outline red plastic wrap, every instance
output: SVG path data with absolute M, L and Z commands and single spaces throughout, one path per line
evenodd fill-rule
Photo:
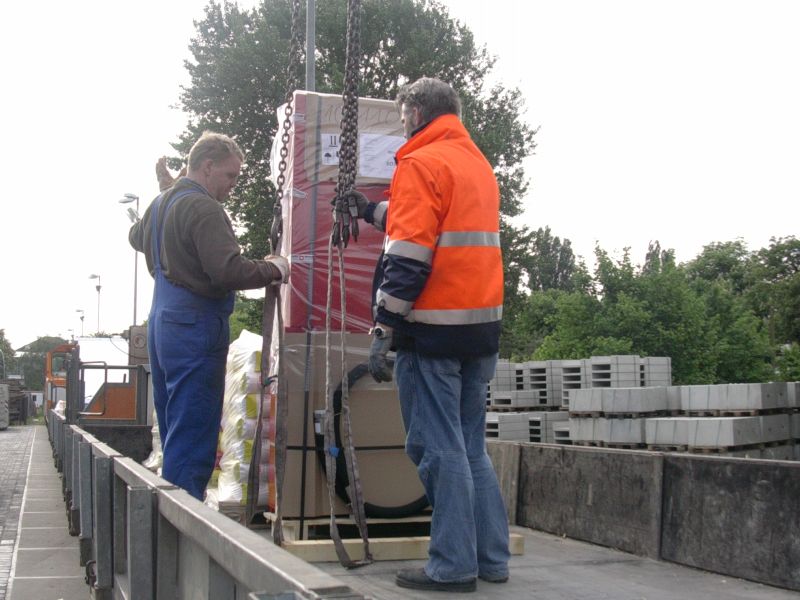
M 331 205 L 338 176 L 338 158 L 336 153 L 341 117 L 342 97 L 298 91 L 294 95 L 294 116 L 285 188 L 290 194 L 283 204 L 284 229 L 281 254 L 290 257 L 292 273 L 289 288 L 284 295 L 284 322 L 286 332 L 324 331 L 327 287 L 328 246 L 332 223 Z M 394 167 L 394 153 L 404 140 L 398 113 L 392 101 L 359 99 L 359 163 L 356 187 L 372 201 L 384 200 Z M 384 238 L 383 234 L 361 220 L 358 242 L 351 240 L 345 252 L 347 311 L 346 328 L 348 332 L 363 333 L 368 331 L 373 321 L 371 305 L 373 275 Z M 338 261 L 334 253 L 331 326 L 334 331 L 339 331 L 342 313 L 339 300 Z

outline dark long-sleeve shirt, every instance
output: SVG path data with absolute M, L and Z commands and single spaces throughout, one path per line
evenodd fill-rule
M 163 224 L 160 258 L 162 271 L 169 281 L 208 298 L 222 298 L 230 291 L 264 287 L 274 280 L 274 270 L 265 260 L 252 260 L 242 256 L 231 222 L 222 205 L 211 197 L 201 185 L 185 177 L 165 192 L 158 218 Z M 146 211 L 142 219 L 130 228 L 129 241 L 133 248 L 144 253 L 149 271 L 154 276 L 152 221 L 156 217 L 153 213 L 154 202 Z M 165 217 L 164 211 L 172 195 L 189 189 L 197 191 L 178 199 Z

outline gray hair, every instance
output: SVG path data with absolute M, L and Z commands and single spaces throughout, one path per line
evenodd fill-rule
M 447 114 L 454 114 L 460 118 L 461 112 L 461 103 L 458 95 L 450 85 L 436 78 L 423 77 L 414 82 L 403 86 L 399 91 L 395 102 L 400 110 L 404 104 L 419 108 L 423 123 L 428 123 L 439 116 Z
M 229 137 L 225 135 L 209 131 L 205 131 L 192 147 L 190 151 L 188 161 L 190 169 L 195 170 L 199 169 L 204 161 L 210 159 L 215 162 L 219 162 L 227 159 L 230 155 L 235 155 L 240 161 L 244 161 L 244 154 L 235 141 Z

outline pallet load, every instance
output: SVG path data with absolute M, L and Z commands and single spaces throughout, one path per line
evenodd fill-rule
M 292 272 L 290 285 L 281 290 L 288 411 L 288 442 L 281 508 L 286 536 L 305 537 L 310 527 L 327 528 L 330 511 L 322 454 L 322 418 L 326 404 L 326 384 L 336 390 L 342 379 L 340 326 L 344 319 L 347 370 L 353 378 L 350 399 L 353 439 L 369 518 L 375 508 L 391 510 L 407 505 L 427 504 L 414 466 L 404 453 L 404 432 L 395 384 L 376 384 L 369 375 L 365 376 L 372 321 L 372 282 L 384 235 L 362 221 L 358 241 L 351 240 L 344 254 L 347 300 L 345 320 L 340 305 L 338 261 L 334 256 L 331 317 L 331 382 L 326 381 L 326 343 L 325 336 L 328 270 L 328 247 L 332 224 L 331 205 L 338 176 L 338 155 L 342 108 L 342 96 L 296 91 L 293 96 L 294 114 L 290 135 L 285 188 L 287 195 L 282 201 L 283 233 L 279 254 L 290 257 Z M 396 106 L 392 101 L 359 98 L 357 189 L 373 201 L 383 201 L 394 170 L 394 153 L 405 141 Z M 269 420 L 266 451 L 269 465 L 269 495 L 263 508 L 271 519 L 276 508 L 275 469 L 275 418 L 277 406 L 277 385 L 272 385 L 263 411 Z M 337 468 L 336 515 L 349 515 L 343 468 Z M 276 322 L 270 353 L 270 365 L 274 365 L 278 354 L 278 326 Z M 283 123 L 283 106 L 277 111 Z M 278 148 L 273 148 L 273 158 L 278 156 Z
M 530 410 L 569 409 L 570 395 L 575 390 L 591 388 L 611 388 L 662 387 L 671 384 L 671 360 L 667 357 L 655 357 L 641 358 L 635 355 L 617 355 L 613 356 L 595 356 L 588 359 L 535 361 L 516 363 L 502 359 L 498 361 L 495 377 L 490 381 L 487 397 L 487 410 Z
M 557 426 L 562 426 L 568 422 L 568 412 L 564 411 L 537 411 L 528 413 L 529 431 L 529 437 L 528 441 L 536 443 L 556 443 L 556 436 L 555 431 Z
M 699 385 L 620 389 L 606 388 L 577 390 L 570 393 L 570 437 L 574 443 L 583 445 L 648 449 L 656 451 L 678 451 L 791 461 L 797 454 L 797 441 L 800 437 L 800 413 L 794 412 L 797 383 L 786 383 Z

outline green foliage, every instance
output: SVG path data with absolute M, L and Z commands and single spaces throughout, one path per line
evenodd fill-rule
M 800 381 L 800 344 L 793 343 L 782 348 L 776 359 L 776 367 L 777 379 L 783 381 Z
M 2 352 L 2 357 L 0 359 L 3 363 L 3 367 L 0 367 L 0 377 L 1 379 L 3 374 L 16 373 L 16 368 L 15 351 L 12 346 L 10 341 L 6 338 L 4 329 L 0 329 L 0 352 Z
M 261 312 L 263 304 L 263 300 L 253 300 L 237 294 L 233 312 L 229 318 L 230 332 L 230 340 L 236 340 L 244 329 L 260 335 L 261 331 Z M 254 312 L 257 308 L 257 313 Z
M 21 354 L 18 359 L 19 371 L 23 376 L 24 381 L 27 388 L 33 390 L 42 390 L 44 387 L 44 374 L 46 353 L 67 341 L 63 338 L 50 336 L 45 336 L 39 338 L 33 342 L 19 349 Z
M 501 235 L 507 272 L 505 314 L 512 318 L 524 301 L 526 263 L 532 236 L 526 229 L 514 227 L 509 220 L 522 212 L 522 203 L 527 187 L 521 161 L 535 150 L 534 131 L 522 122 L 523 100 L 519 90 L 496 86 L 485 91 L 483 82 L 495 63 L 485 47 L 478 46 L 468 28 L 451 18 L 443 5 L 429 0 L 364 0 L 362 4 L 362 65 L 359 95 L 393 100 L 401 86 L 424 75 L 438 77 L 454 85 L 463 100 L 463 121 L 495 170 L 501 193 Z M 286 0 L 264 0 L 256 10 L 243 10 L 234 4 L 210 2 L 190 46 L 193 59 L 185 64 L 191 79 L 180 95 L 180 107 L 193 116 L 175 148 L 184 157 L 201 131 L 210 129 L 233 135 L 247 155 L 240 180 L 227 206 L 240 232 L 240 242 L 247 255 L 264 256 L 268 251 L 267 239 L 271 224 L 274 189 L 269 180 L 269 151 L 278 126 L 275 109 L 285 100 L 290 29 L 290 8 Z M 318 92 L 339 94 L 342 90 L 346 46 L 346 0 L 330 0 L 317 4 L 316 87 Z M 242 320 L 254 331 L 260 330 L 260 301 L 247 301 Z M 176 168 L 180 161 L 174 158 L 171 165 Z
M 619 260 L 614 260 L 601 247 L 596 249 L 597 266 L 590 284 L 572 292 L 533 292 L 516 322 L 514 345 L 517 358 L 554 359 L 586 358 L 593 355 L 636 354 L 643 356 L 668 356 L 672 358 L 673 378 L 675 384 L 766 381 L 771 378 L 772 348 L 766 326 L 750 309 L 744 295 L 736 293 L 735 284 L 745 291 L 749 267 L 737 264 L 736 260 L 747 260 L 747 252 L 737 245 L 718 244 L 707 247 L 699 258 L 685 266 L 676 266 L 672 250 L 663 251 L 657 241 L 651 244 L 642 267 L 633 266 L 627 248 Z

